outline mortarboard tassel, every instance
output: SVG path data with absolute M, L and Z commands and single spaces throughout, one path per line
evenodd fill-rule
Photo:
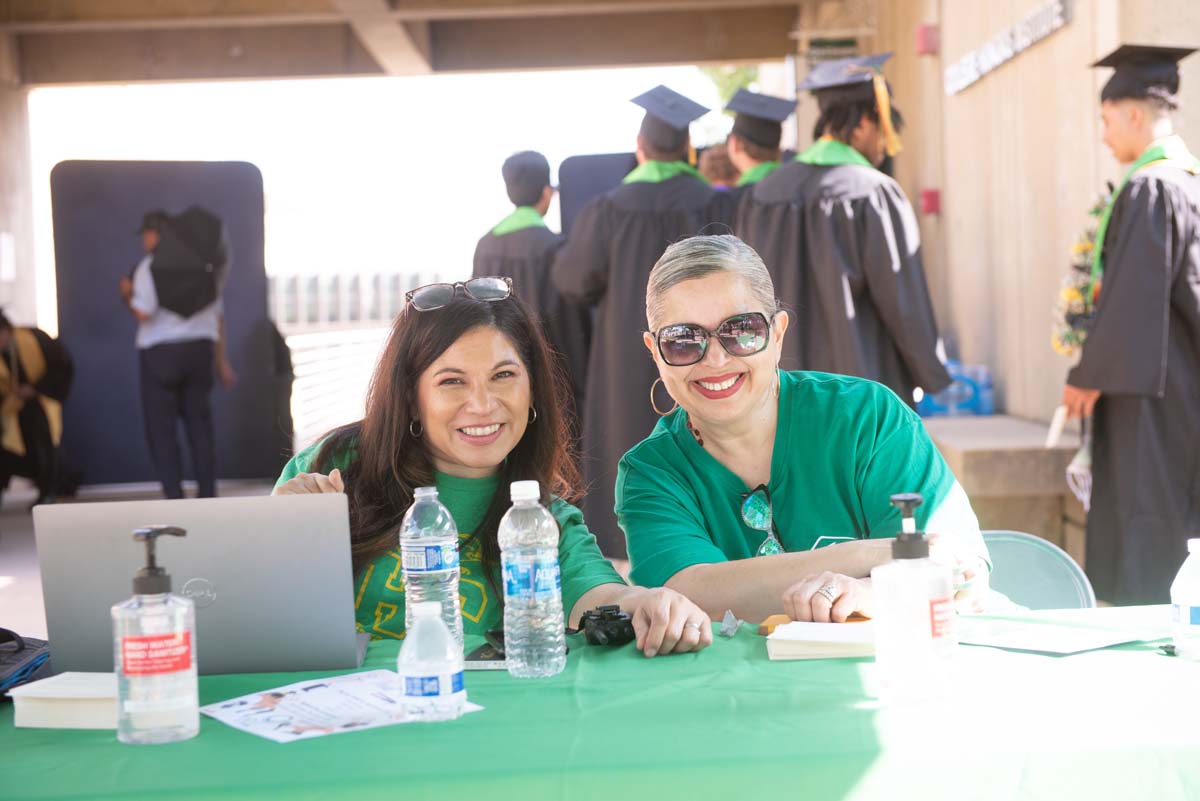
M 881 128 L 885 138 L 887 156 L 894 156 L 902 150 L 902 145 L 900 139 L 893 126 L 891 112 L 889 94 L 884 76 L 880 73 L 876 73 L 873 77 L 873 85 L 876 102 L 879 112 Z

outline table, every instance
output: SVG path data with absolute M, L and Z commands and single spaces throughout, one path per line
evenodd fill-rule
M 448 723 L 403 725 L 284 744 L 267 741 L 204 718 L 198 738 L 162 746 L 123 746 L 113 732 L 14 729 L 10 704 L 0 708 L 0 799 L 256 799 L 600 799 L 622 801 L 642 798 L 737 801 L 756 798 L 839 799 L 1174 799 L 1200 799 L 1200 664 L 1161 655 L 1155 644 L 1145 643 L 1059 658 L 962 646 L 956 700 L 942 707 L 885 709 L 869 696 L 875 666 L 871 659 L 769 662 L 762 638 L 745 626 L 734 638 L 718 640 L 703 653 L 646 659 L 628 647 L 602 650 L 574 637 L 566 671 L 550 680 L 516 680 L 501 672 L 469 672 L 468 697 L 487 709 Z M 199 680 L 202 705 L 328 673 L 209 676 Z M 393 668 L 398 643 L 374 642 L 363 668 Z M 1162 617 L 1166 608 L 1154 606 L 1145 614 Z

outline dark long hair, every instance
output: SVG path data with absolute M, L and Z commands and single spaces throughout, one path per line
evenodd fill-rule
M 824 91 L 819 101 L 820 113 L 813 129 L 813 140 L 820 139 L 827 131 L 838 140 L 848 143 L 854 130 L 864 115 L 878 125 L 880 121 L 878 106 L 873 96 L 863 96 L 857 93 L 834 89 Z M 890 105 L 892 125 L 898 134 L 904 128 L 904 117 L 895 105 Z
M 483 520 L 471 536 L 481 544 L 483 565 L 491 583 L 499 562 L 498 523 L 508 506 L 507 484 L 520 480 L 538 480 L 546 503 L 551 493 L 568 500 L 578 499 L 580 481 L 569 444 L 566 385 L 536 320 L 514 294 L 506 300 L 485 302 L 460 295 L 444 308 L 421 312 L 409 305 L 396 319 L 369 386 L 364 419 L 331 431 L 318 453 L 313 469 L 327 473 L 336 455 L 353 449 L 357 455 L 344 472 L 349 504 L 352 558 L 355 573 L 398 545 L 398 528 L 417 488 L 434 484 L 434 467 L 423 437 L 413 437 L 410 428 L 417 405 L 417 383 L 424 371 L 465 333 L 480 326 L 491 327 L 511 340 L 529 375 L 532 402 L 538 416 L 499 468 L 500 484 Z

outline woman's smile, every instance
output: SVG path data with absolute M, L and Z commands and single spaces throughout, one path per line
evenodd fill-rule
M 457 432 L 460 438 L 469 445 L 482 447 L 493 444 L 501 437 L 504 423 L 491 423 L 458 428 Z
M 717 400 L 730 397 L 739 392 L 745 383 L 747 373 L 741 372 L 721 375 L 692 380 L 690 383 L 694 390 L 703 397 L 710 400 Z

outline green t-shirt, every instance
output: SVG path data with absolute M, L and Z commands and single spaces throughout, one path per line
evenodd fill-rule
M 464 634 L 483 635 L 486 631 L 503 625 L 502 604 L 483 569 L 481 544 L 470 535 L 482 521 L 498 487 L 499 477 L 472 479 L 453 476 L 438 472 L 435 477 L 439 500 L 446 506 L 460 529 L 460 596 Z M 625 583 L 600 551 L 578 508 L 556 497 L 549 508 L 560 525 L 559 558 L 564 612 L 569 615 L 575 604 L 587 591 L 601 584 Z M 376 638 L 403 638 L 405 634 L 404 585 L 401 568 L 401 554 L 398 546 L 369 564 L 355 578 L 355 608 L 357 629 Z M 303 472 L 311 472 L 321 442 L 293 456 L 281 474 L 276 486 Z M 344 469 L 357 457 L 353 450 L 334 455 L 332 467 Z M 500 587 L 498 566 L 492 576 Z
M 915 514 L 921 528 L 945 501 L 965 528 L 975 527 L 967 536 L 978 540 L 978 524 L 955 478 L 929 438 L 918 416 L 885 386 L 864 379 L 813 372 L 781 372 L 779 413 L 768 487 L 779 536 L 786 552 L 802 551 L 857 538 L 894 536 L 900 529 L 900 513 L 888 502 L 892 493 L 921 492 L 925 501 Z M 625 454 L 619 465 L 616 490 L 616 513 L 626 536 L 634 583 L 660 587 L 677 572 L 693 564 L 722 562 L 753 557 L 766 534 L 745 525 L 739 510 L 750 487 L 700 446 L 686 426 L 686 413 L 681 407 L 661 419 L 650 436 Z

